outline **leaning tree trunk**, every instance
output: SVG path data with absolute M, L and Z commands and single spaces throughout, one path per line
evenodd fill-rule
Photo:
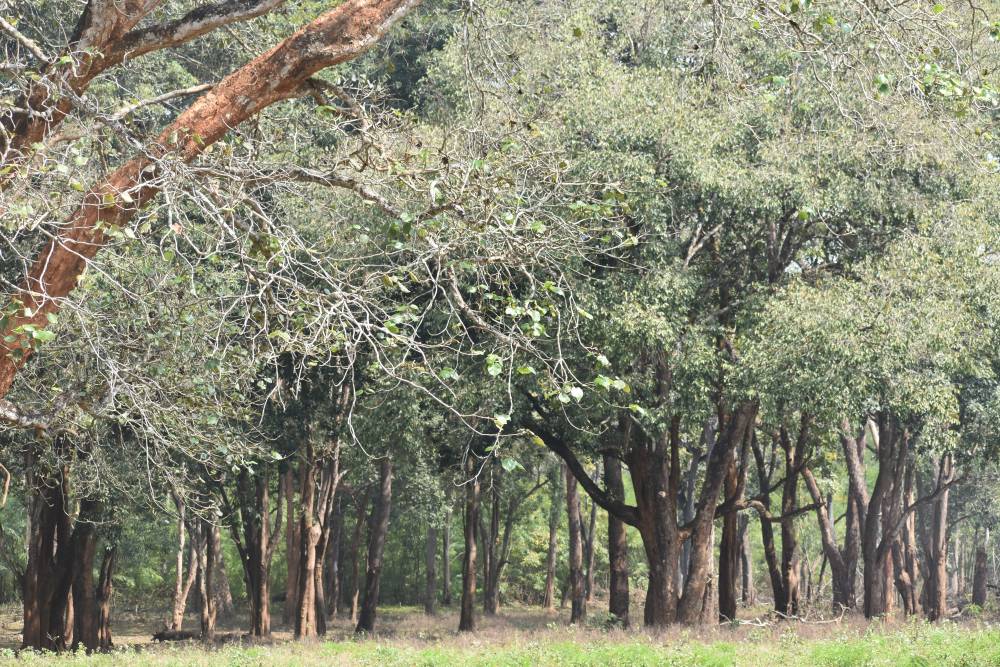
M 609 612 L 624 628 L 629 626 L 629 594 L 628 545 L 625 524 L 611 513 L 608 513 L 609 604 Z M 605 484 L 609 494 L 612 498 L 623 502 L 625 498 L 621 464 L 619 459 L 609 454 L 603 454 L 603 465 Z M 550 534 L 550 551 L 554 551 L 554 545 Z
M 583 568 L 582 524 L 577 480 L 567 466 L 565 471 L 567 494 L 566 493 L 569 545 L 569 566 L 571 609 L 570 623 L 580 623 L 586 618 L 586 609 L 585 586 Z
M 476 472 L 472 455 L 470 454 L 467 469 L 466 494 L 464 514 L 464 550 L 462 574 L 462 591 L 460 607 L 460 616 L 459 631 L 474 631 L 476 622 L 475 613 L 476 570 L 477 566 L 476 539 L 476 528 L 478 524 L 479 494 L 479 480 Z
M 308 78 L 325 68 L 355 59 L 371 48 L 389 29 L 418 4 L 418 0 L 347 0 L 326 12 L 241 67 L 230 73 L 185 109 L 147 146 L 83 196 L 83 203 L 39 252 L 24 281 L 10 300 L 17 305 L 17 314 L 7 319 L 0 331 L 0 399 L 8 394 L 17 373 L 35 349 L 33 332 L 46 329 L 68 296 L 79 284 L 88 264 L 114 235 L 108 231 L 127 224 L 159 193 L 164 179 L 149 176 L 158 172 L 162 157 L 189 164 L 239 125 L 276 103 L 303 95 Z M 184 36 L 162 35 L 160 42 L 185 41 Z M 39 139 L 29 139 L 28 146 Z
M 374 632 L 384 548 L 389 525 L 392 485 L 392 460 L 388 457 L 384 457 L 380 464 L 379 479 L 380 485 L 372 520 L 367 562 L 364 595 L 355 632 Z

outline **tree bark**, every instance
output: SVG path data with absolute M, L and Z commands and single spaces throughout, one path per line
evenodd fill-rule
M 473 456 L 470 452 L 466 469 L 466 492 L 464 514 L 464 550 L 462 574 L 462 593 L 460 607 L 460 615 L 459 632 L 467 632 L 476 630 L 475 604 L 477 556 L 476 549 L 476 529 L 479 519 L 479 481 Z
M 437 527 L 432 524 L 429 524 L 426 532 L 425 577 L 424 610 L 426 614 L 432 616 L 436 614 L 437 592 L 437 570 L 436 566 L 437 554 Z
M 628 547 L 625 523 L 608 512 L 609 602 L 609 612 L 622 627 L 629 627 L 629 608 L 630 604 L 629 589 Z M 624 501 L 624 487 L 621 463 L 619 459 L 609 454 L 603 454 L 603 466 L 606 489 L 611 497 Z M 550 532 L 550 551 L 554 565 L 554 544 Z
M 571 612 L 570 623 L 579 623 L 584 621 L 586 616 L 586 604 L 583 562 L 582 524 L 577 480 L 567 466 L 565 470 L 569 550 L 569 578 L 571 606 Z
M 370 531 L 364 595 L 355 632 L 374 632 L 379 593 L 383 554 L 389 525 L 393 474 L 392 461 L 388 456 L 381 460 L 379 474 L 379 490 Z
M 442 604 L 447 607 L 450 607 L 452 603 L 451 550 L 451 525 L 453 509 L 452 508 L 452 498 L 450 488 L 446 492 L 446 504 L 444 524 L 443 529 L 442 552 Z
M 946 488 L 931 503 L 929 530 L 925 533 L 926 539 L 924 548 L 927 565 L 925 575 L 924 591 L 923 595 L 925 617 L 932 622 L 947 618 L 948 574 L 947 570 L 948 550 L 948 500 L 949 492 Z M 954 472 L 951 455 L 940 456 L 936 463 L 937 470 L 935 481 L 935 488 L 940 488 L 953 480 Z
M 152 143 L 83 196 L 83 203 L 40 252 L 18 291 L 10 296 L 18 315 L 10 318 L 0 334 L 0 398 L 7 395 L 18 371 L 35 349 L 30 325 L 40 330 L 49 326 L 49 316 L 58 312 L 66 297 L 76 288 L 87 265 L 108 241 L 107 228 L 124 226 L 160 192 L 158 159 L 169 155 L 183 163 L 189 163 L 234 128 L 275 103 L 301 95 L 307 79 L 320 70 L 356 58 L 374 45 L 393 25 L 418 4 L 419 0 L 349 0 L 326 12 L 256 58 L 229 74 L 185 109 Z
M 987 601 L 987 581 L 988 577 L 987 568 L 987 555 L 986 550 L 981 544 L 976 547 L 973 581 L 972 603 L 983 609 Z
M 740 519 L 738 540 L 740 548 L 741 601 L 744 607 L 749 607 L 755 605 L 757 600 L 753 571 L 753 553 L 750 542 L 749 525 L 749 516 L 741 515 Z
M 737 584 L 739 563 L 742 547 L 739 537 L 739 513 L 729 512 L 724 517 L 720 544 L 718 586 L 719 622 L 734 622 L 737 617 Z M 725 474 L 724 489 L 727 501 L 736 502 L 736 497 L 739 487 L 737 464 L 734 458 L 730 463 Z

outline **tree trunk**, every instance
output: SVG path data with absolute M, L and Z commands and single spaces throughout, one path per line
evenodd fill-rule
M 981 544 L 976 548 L 973 581 L 973 586 L 972 603 L 983 609 L 987 601 L 987 555 L 986 550 Z
M 351 585 L 349 589 L 345 588 L 345 593 L 348 597 L 348 603 L 350 611 L 350 620 L 352 624 L 356 624 L 358 619 L 360 592 L 360 570 L 361 546 L 363 531 L 366 524 L 367 513 L 366 506 L 366 499 L 360 495 L 354 500 L 357 504 L 357 512 L 350 550 L 351 554 Z
M 847 596 L 850 590 L 848 579 L 849 575 L 843 554 L 837 546 L 828 502 L 824 504 L 818 485 L 809 467 L 803 467 L 801 473 L 814 504 L 816 505 L 816 513 L 819 524 L 821 540 L 826 560 L 830 564 L 833 593 L 833 611 L 836 613 L 851 606 L 851 601 Z
M 424 604 L 425 615 L 436 615 L 437 592 L 437 570 L 436 566 L 437 554 L 437 527 L 432 524 L 427 527 L 426 540 L 425 566 L 426 574 Z
M 719 622 L 731 622 L 737 619 L 737 575 L 742 547 L 739 538 L 739 513 L 729 512 L 723 518 L 723 523 L 720 546 L 718 583 L 719 589 L 718 594 Z M 737 463 L 734 458 L 730 463 L 725 474 L 724 486 L 726 501 L 735 502 L 739 486 Z
M 279 493 L 276 504 L 277 509 L 272 528 L 270 513 L 269 483 L 271 468 L 265 464 L 260 464 L 252 478 L 246 469 L 240 471 L 237 481 L 238 507 L 229 509 L 228 514 L 235 519 L 229 522 L 230 533 L 239 553 L 248 597 L 250 617 L 250 635 L 259 638 L 268 637 L 271 632 L 269 579 L 273 554 L 279 542 L 282 519 L 284 485 L 279 482 Z
M 451 558 L 451 526 L 453 510 L 453 501 L 450 488 L 447 488 L 445 496 L 446 501 L 442 546 L 442 604 L 447 607 L 450 607 L 452 603 Z
M 373 515 L 370 532 L 364 595 L 355 632 L 374 632 L 384 548 L 389 526 L 393 471 L 391 458 L 385 457 L 381 460 L 379 475 L 380 489 Z
M 744 607 L 749 607 L 755 605 L 757 600 L 753 572 L 753 552 L 751 547 L 749 529 L 749 516 L 741 515 L 739 524 L 738 537 L 740 556 L 741 594 L 741 601 Z
M 111 604 L 113 596 L 113 574 L 117 556 L 117 544 L 106 547 L 102 560 L 97 591 L 98 625 L 97 650 L 104 651 L 110 650 L 113 646 L 111 627 Z
M 297 623 L 297 619 L 300 565 L 299 561 L 302 555 L 301 542 L 301 527 L 296 519 L 295 479 L 295 473 L 293 468 L 290 464 L 282 476 L 281 482 L 284 486 L 284 496 L 286 504 L 286 523 L 285 534 L 286 556 L 286 579 L 285 598 L 282 616 L 285 625 L 292 625 Z
M 324 597 L 327 607 L 327 614 L 335 618 L 339 611 L 340 601 L 340 586 L 342 579 L 341 562 L 340 558 L 341 546 L 344 524 L 344 516 L 342 504 L 342 494 L 338 493 L 335 497 L 333 524 L 329 544 L 327 545 L 324 588 Z
M 569 549 L 569 566 L 571 610 L 570 624 L 583 622 L 586 616 L 586 605 L 583 563 L 582 526 L 577 480 L 567 466 L 565 470 Z
M 588 606 L 592 602 L 594 590 L 595 543 L 596 524 L 597 512 L 597 505 L 591 499 L 590 506 L 589 521 L 584 541 L 584 548 L 585 570 L 586 574 L 585 579 L 585 601 Z
M 611 513 L 608 513 L 608 539 L 609 581 L 609 612 L 623 628 L 629 626 L 629 590 L 628 547 L 625 523 Z M 623 501 L 625 496 L 621 464 L 619 459 L 609 454 L 603 454 L 603 468 L 606 488 L 612 498 Z M 550 550 L 554 566 L 554 555 L 555 547 L 550 529 Z M 549 593 L 547 584 L 546 593 Z
M 664 628 L 675 621 L 677 610 L 677 574 L 680 560 L 681 546 L 677 523 L 677 490 L 680 480 L 677 439 L 671 436 L 671 452 L 668 458 L 664 453 L 643 448 L 632 448 L 626 459 L 634 488 L 639 517 L 638 528 L 646 557 L 649 575 L 644 610 L 644 624 L 648 627 Z
M 930 527 L 926 534 L 925 552 L 927 564 L 924 587 L 924 612 L 929 621 L 938 621 L 947 617 L 948 574 L 947 570 L 948 548 L 948 502 L 949 490 L 940 492 L 931 503 Z M 951 482 L 954 474 L 951 455 L 944 455 L 937 460 L 937 472 L 934 489 Z
M 735 454 L 735 449 L 749 433 L 756 415 L 757 409 L 755 404 L 743 404 L 729 417 L 725 429 L 717 440 L 709 455 L 694 521 L 690 529 L 691 559 L 689 570 L 683 593 L 677 607 L 677 618 L 681 623 L 694 624 L 702 622 L 706 598 L 705 591 L 709 585 L 710 571 L 713 560 L 712 537 L 716 507 L 726 471 Z
M 549 481 L 551 490 L 548 527 L 549 531 L 548 547 L 546 557 L 546 577 L 543 598 L 543 607 L 547 610 L 555 610 L 555 583 L 559 525 L 562 515 L 562 508 L 563 470 L 561 465 L 551 468 Z
M 787 608 L 787 599 L 784 588 L 784 581 L 778 561 L 773 528 L 773 523 L 762 513 L 760 519 L 761 535 L 764 555 L 772 590 L 774 609 Z M 751 438 L 751 447 L 754 455 L 758 477 L 758 485 L 761 491 L 761 503 L 766 512 L 770 510 L 770 495 L 768 491 L 770 487 L 772 470 L 767 466 L 763 450 L 755 434 Z M 772 441 L 772 448 L 777 448 L 777 444 Z
M 493 465 L 494 473 L 491 488 L 490 524 L 488 534 L 483 534 L 484 552 L 484 579 L 483 583 L 484 613 L 489 617 L 497 614 L 499 606 L 499 572 L 500 556 L 498 551 L 499 543 L 501 504 L 502 466 Z
M 809 418 L 803 416 L 800 422 L 799 433 L 794 443 L 791 438 L 786 427 L 782 426 L 779 430 L 779 441 L 784 452 L 785 466 L 785 478 L 782 494 L 782 518 L 780 522 L 782 546 L 781 550 L 782 584 L 784 595 L 780 606 L 776 604 L 776 611 L 783 616 L 797 616 L 800 612 L 799 566 L 797 548 L 797 535 L 793 516 L 797 509 L 797 494 L 799 473 L 802 467 L 802 458 Z
M 462 574 L 462 589 L 459 632 L 474 631 L 476 623 L 474 608 L 475 604 L 477 558 L 476 549 L 476 529 L 479 519 L 478 515 L 479 503 L 479 481 L 476 471 L 473 457 L 470 452 L 466 471 L 467 477 L 464 516 L 464 550 Z
M 178 632 L 182 630 L 187 598 L 195 579 L 197 570 L 194 559 L 190 559 L 187 576 L 185 576 L 184 559 L 186 548 L 186 505 L 178 494 L 172 493 L 178 517 L 177 523 L 178 545 L 176 554 L 175 579 L 171 619 L 167 629 L 173 632 Z
M 230 618 L 235 612 L 235 607 L 223 556 L 221 537 L 221 526 L 213 522 L 211 538 L 214 542 L 213 585 L 214 587 L 212 593 L 214 599 L 217 616 L 221 618 Z
M 213 540 L 211 538 L 212 526 L 207 520 L 199 519 L 197 540 L 198 548 L 198 587 L 200 606 L 200 617 L 201 639 L 206 642 L 214 641 L 216 621 L 215 601 L 212 594 L 213 586 L 213 570 L 211 566 L 215 556 Z

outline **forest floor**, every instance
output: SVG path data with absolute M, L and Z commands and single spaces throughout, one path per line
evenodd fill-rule
M 753 620 L 704 629 L 677 628 L 655 634 L 641 629 L 624 630 L 603 628 L 597 616 L 582 626 L 567 626 L 567 612 L 548 613 L 533 607 L 506 607 L 498 617 L 479 619 L 481 629 L 471 634 L 457 634 L 457 611 L 449 609 L 432 618 L 413 607 L 380 607 L 376 635 L 356 638 L 347 619 L 338 619 L 323 642 L 292 642 L 283 627 L 278 628 L 272 641 L 265 645 L 247 644 L 237 626 L 220 623 L 218 645 L 208 648 L 197 642 L 151 643 L 151 635 L 163 626 L 159 615 L 122 611 L 115 626 L 116 651 L 99 656 L 14 653 L 21 624 L 15 609 L 3 609 L 0 619 L 3 647 L 0 651 L 0 665 L 77 663 L 97 666 L 202 667 L 230 666 L 321 667 L 347 665 L 381 666 L 442 665 L 480 666 L 585 665 L 617 665 L 636 667 L 645 665 L 777 667 L 781 666 L 842 667 L 858 665 L 961 666 L 1000 666 L 1000 626 L 985 619 L 970 619 L 934 625 L 915 620 L 868 624 L 856 616 L 815 622 Z M 189 618 L 187 628 L 197 628 L 197 619 Z

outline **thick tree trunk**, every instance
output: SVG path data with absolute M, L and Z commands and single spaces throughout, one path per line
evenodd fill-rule
M 608 555 L 610 576 L 609 577 L 609 612 L 624 628 L 629 626 L 629 589 L 628 546 L 625 524 L 612 514 L 608 512 Z M 605 453 L 603 460 L 605 485 L 610 497 L 623 502 L 625 497 L 621 463 L 618 458 Z M 553 566 L 555 546 L 550 532 L 550 551 L 553 555 Z
M 987 553 L 985 548 L 981 544 L 976 547 L 973 581 L 973 586 L 972 603 L 983 609 L 987 601 L 987 585 L 988 581 L 987 564 Z
M 479 480 L 476 473 L 473 457 L 470 453 L 466 471 L 467 475 L 464 517 L 464 550 L 462 574 L 462 593 L 460 607 L 460 615 L 459 632 L 474 631 L 476 623 L 475 612 L 476 572 L 477 564 L 476 529 L 479 519 Z
M 111 603 L 113 596 L 113 573 L 117 558 L 117 545 L 111 545 L 105 549 L 101 564 L 99 580 L 97 590 L 97 606 L 98 610 L 97 631 L 97 650 L 104 651 L 110 650 L 113 646 L 111 626 Z
M 644 624 L 648 627 L 664 628 L 676 620 L 678 595 L 677 580 L 681 546 L 677 523 L 677 490 L 680 480 L 677 441 L 672 437 L 670 456 L 643 448 L 636 448 L 629 452 L 626 460 L 631 476 L 639 512 L 638 528 L 647 560 L 649 577 L 644 610 Z
M 716 509 L 726 470 L 735 454 L 735 449 L 752 428 L 757 409 L 755 404 L 745 404 L 739 406 L 727 421 L 725 429 L 717 440 L 709 455 L 694 521 L 690 530 L 691 556 L 689 571 L 682 596 L 677 605 L 677 620 L 687 624 L 698 624 L 705 616 L 706 589 L 709 585 L 710 571 L 713 561 L 712 536 Z
M 867 619 L 883 616 L 891 612 L 894 598 L 891 584 L 894 580 L 891 548 L 897 536 L 897 523 L 900 517 L 905 469 L 909 444 L 909 436 L 905 429 L 901 428 L 894 416 L 883 413 L 878 418 L 878 473 L 867 507 L 862 543 L 862 550 L 864 558 L 864 611 Z
M 437 554 L 437 527 L 432 524 L 427 527 L 426 538 L 425 565 L 425 579 L 424 610 L 426 615 L 436 615 L 436 610 L 437 596 L 438 592 L 437 587 L 437 570 L 436 566 Z
M 379 474 L 379 492 L 373 514 L 369 539 L 364 595 L 355 632 L 374 632 L 379 593 L 383 554 L 389 525 L 393 474 L 392 460 L 386 457 L 381 460 Z
M 737 619 L 737 585 L 739 561 L 742 550 L 742 545 L 739 539 L 739 513 L 729 512 L 723 518 L 719 557 L 718 592 L 719 622 L 731 622 Z M 726 501 L 736 502 L 739 484 L 736 460 L 732 459 L 725 474 L 724 486 Z
M 568 467 L 565 467 L 569 552 L 569 580 L 571 607 L 570 623 L 578 623 L 583 622 L 586 616 L 586 604 L 583 565 L 582 523 L 577 480 Z
M 211 538 L 212 526 L 207 520 L 199 520 L 197 539 L 198 548 L 198 587 L 200 606 L 200 617 L 201 639 L 206 642 L 214 642 L 217 614 L 216 616 L 215 601 L 212 593 L 213 587 L 213 569 L 211 565 L 215 557 L 213 540 Z

